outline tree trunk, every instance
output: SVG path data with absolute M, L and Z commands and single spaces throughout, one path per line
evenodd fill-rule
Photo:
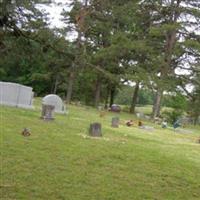
M 139 83 L 141 82 L 137 81 L 135 87 L 133 95 L 130 109 L 130 113 L 135 113 L 135 109 L 137 101 L 139 90 Z
M 158 88 L 154 102 L 152 113 L 152 118 L 154 119 L 160 115 L 161 102 L 162 98 L 163 91 L 159 89 Z
M 194 124 L 195 126 L 198 125 L 199 115 L 195 115 L 194 118 Z
M 115 86 L 112 86 L 110 92 L 110 101 L 109 106 L 111 107 L 113 105 L 114 101 L 114 99 L 116 88 Z
M 101 87 L 101 80 L 98 78 L 96 82 L 95 90 L 95 94 L 94 105 L 96 108 L 99 106 L 100 99 Z
M 77 72 L 77 68 L 80 67 L 79 59 L 80 55 L 81 54 L 77 54 L 75 57 L 74 61 L 72 65 L 69 77 L 68 85 L 67 90 L 66 104 L 67 103 L 68 105 L 71 101 L 72 93 L 73 89 L 73 85 L 75 78 L 75 72 Z M 81 38 L 82 34 L 80 30 L 78 28 L 78 35 L 76 43 L 76 48 L 79 49 L 81 48 Z
M 106 91 L 105 103 L 104 108 L 107 109 L 108 108 L 109 94 L 110 91 L 109 84 Z
M 57 73 L 56 77 L 53 91 L 53 94 L 56 94 L 59 81 L 58 79 L 59 75 Z
M 75 74 L 73 70 L 70 72 L 69 78 L 67 90 L 66 102 L 68 105 L 71 101 L 73 86 L 74 80 L 75 78 Z
M 165 82 L 166 78 L 168 78 L 170 73 L 171 74 L 172 74 L 174 69 L 171 65 L 171 64 L 173 53 L 174 48 L 176 44 L 177 39 L 176 37 L 177 33 L 177 29 L 175 28 L 172 30 L 167 32 L 166 37 L 166 42 L 165 46 L 164 59 L 165 63 L 162 67 L 161 71 L 160 80 L 163 82 Z M 152 116 L 153 120 L 156 117 L 160 115 L 161 101 L 163 93 L 164 88 L 162 86 L 162 89 L 158 89 L 157 92 L 154 103 L 153 107 Z M 180 14 L 178 7 L 179 8 L 181 1 L 176 1 L 176 5 L 175 6 L 175 1 L 171 1 L 171 8 L 177 7 L 175 11 L 171 13 L 171 20 L 170 18 L 171 24 L 172 24 L 176 23 Z

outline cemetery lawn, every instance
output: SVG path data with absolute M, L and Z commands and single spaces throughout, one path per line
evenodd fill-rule
M 127 127 L 123 125 L 124 121 L 134 117 L 124 113 L 119 115 L 122 123 L 119 128 L 111 128 L 110 125 L 111 118 L 117 114 L 107 113 L 104 118 L 99 118 L 99 112 L 91 108 L 70 106 L 68 115 L 56 115 L 55 121 L 51 122 L 45 122 L 40 119 L 39 103 L 37 102 L 36 110 L 29 110 L 0 106 L 1 119 L 0 123 L 1 137 L 1 166 L 0 199 L 5 200 L 11 199 L 24 200 L 116 200 L 140 200 L 144 199 L 161 200 L 200 200 L 200 144 L 197 144 L 197 138 L 200 137 L 200 128 L 192 129 L 193 133 L 187 134 L 175 133 L 172 129 L 164 130 L 157 126 L 153 132 L 138 129 L 137 127 Z M 104 137 L 100 139 L 94 139 L 87 137 L 87 131 L 89 124 L 96 121 L 102 123 Z M 31 136 L 27 137 L 22 136 L 21 132 L 24 127 L 30 128 Z

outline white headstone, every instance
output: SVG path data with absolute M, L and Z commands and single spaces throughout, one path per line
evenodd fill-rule
M 50 105 L 55 106 L 55 112 L 59 113 L 63 113 L 64 115 L 65 111 L 65 107 L 63 102 L 61 98 L 58 96 L 54 94 L 50 94 L 46 96 L 42 99 L 42 104 Z
M 25 108 L 33 108 L 32 104 L 33 102 L 33 95 L 32 88 L 20 84 L 8 82 L 0 82 L 0 104 L 4 105 L 20 107 Z

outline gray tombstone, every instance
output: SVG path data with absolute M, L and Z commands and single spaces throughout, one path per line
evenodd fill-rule
M 101 124 L 99 123 L 92 123 L 91 125 L 90 123 L 89 134 L 90 136 L 97 137 L 102 137 L 101 126 Z
M 58 96 L 54 94 L 50 94 L 46 96 L 42 99 L 42 103 L 47 105 L 51 105 L 55 107 L 55 110 L 53 110 L 57 113 L 65 114 L 66 113 L 65 111 L 65 107 L 63 102 L 61 98 Z
M 54 112 L 55 106 L 52 105 L 42 104 L 42 113 L 41 118 L 47 121 L 55 120 L 54 119 Z
M 145 117 L 145 114 L 141 112 L 137 112 L 136 114 L 137 118 L 142 119 L 146 118 Z
M 121 112 L 121 107 L 119 105 L 115 104 L 113 104 L 110 109 L 110 111 L 115 112 Z
M 111 126 L 115 128 L 118 128 L 119 126 L 119 118 L 117 117 L 113 117 L 112 119 Z

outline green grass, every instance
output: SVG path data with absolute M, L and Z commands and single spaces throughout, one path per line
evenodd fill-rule
M 146 115 L 150 115 L 152 112 L 152 105 L 148 105 L 144 106 L 140 106 L 136 107 L 136 112 L 140 112 L 145 114 Z M 162 112 L 167 111 L 171 111 L 174 109 L 167 107 L 162 107 L 161 113 Z
M 144 199 L 165 200 L 194 200 L 200 199 L 200 144 L 195 143 L 200 134 L 200 128 L 193 129 L 193 134 L 180 134 L 176 133 L 172 130 L 163 130 L 156 126 L 154 132 L 149 132 L 141 130 L 136 127 L 127 127 L 122 124 L 124 120 L 130 119 L 130 115 L 124 113 L 119 115 L 122 123 L 119 128 L 110 128 L 111 117 L 116 115 L 109 112 L 104 118 L 100 118 L 98 111 L 91 108 L 70 106 L 68 115 L 56 115 L 55 121 L 51 122 L 45 122 L 40 119 L 39 101 L 36 101 L 36 110 L 29 110 L 6 107 L 0 107 L 1 111 L 1 166 L 0 199 L 35 200 L 55 200 L 59 199 L 68 200 L 136 200 Z M 99 139 L 94 139 L 87 137 L 87 131 L 90 123 L 95 121 L 102 122 L 103 131 L 103 138 Z M 31 137 L 22 137 L 21 132 L 24 127 L 30 128 L 31 132 Z

